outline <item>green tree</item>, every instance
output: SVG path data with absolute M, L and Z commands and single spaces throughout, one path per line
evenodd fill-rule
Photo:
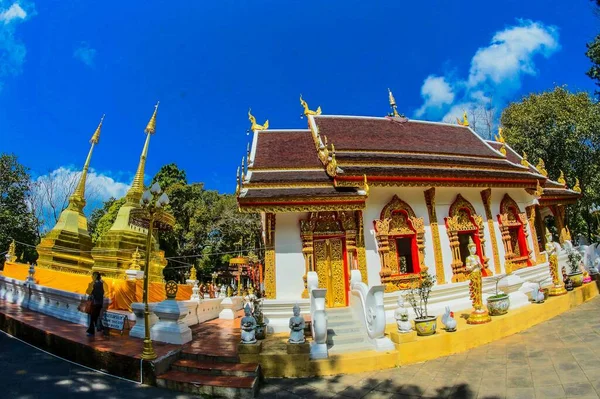
M 166 191 L 170 187 L 176 184 L 187 185 L 187 180 L 185 171 L 178 168 L 176 164 L 173 163 L 162 166 L 152 180 L 151 185 L 158 181 L 162 189 Z
M 17 245 L 17 254 L 24 262 L 32 262 L 38 257 L 34 247 L 39 241 L 37 226 L 38 222 L 29 207 L 31 181 L 28 169 L 19 163 L 17 157 L 11 154 L 0 154 L 0 252 L 4 252 L 13 239 L 27 245 Z M 4 257 L 0 257 L 0 263 L 4 263 Z
M 115 198 L 111 198 L 103 203 L 102 207 L 97 208 L 93 210 L 88 218 L 88 231 L 91 237 L 93 236 L 97 228 L 98 224 L 102 217 L 108 213 L 111 207 L 117 200 Z
M 568 208 L 569 225 L 574 235 L 581 234 L 591 239 L 597 228 L 595 220 L 589 213 L 590 206 L 600 200 L 600 178 L 597 174 L 600 170 L 600 106 L 585 92 L 570 93 L 565 87 L 558 87 L 540 94 L 531 94 L 520 101 L 509 104 L 502 114 L 501 123 L 504 128 L 504 135 L 508 144 L 520 153 L 525 151 L 530 161 L 535 165 L 540 157 L 544 160 L 550 177 L 555 181 L 564 172 L 568 187 L 574 187 L 576 177 L 582 190 L 582 197 L 578 203 Z
M 125 202 L 125 198 L 122 198 L 118 200 L 111 199 L 105 203 L 103 207 L 98 213 L 103 213 L 98 219 L 93 221 L 93 234 L 90 229 L 90 234 L 91 234 L 93 243 L 97 243 L 102 236 L 104 234 L 111 228 L 114 222 L 121 207 Z M 106 206 L 108 202 L 111 202 L 110 206 Z M 94 215 L 92 214 L 91 220 Z

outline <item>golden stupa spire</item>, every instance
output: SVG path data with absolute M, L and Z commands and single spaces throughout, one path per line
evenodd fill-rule
M 392 113 L 388 115 L 391 117 L 401 118 L 400 117 L 402 116 L 398 113 L 397 109 L 397 105 L 394 97 L 390 89 L 388 87 L 389 102 L 391 109 L 392 107 Z
M 83 209 L 86 203 L 85 198 L 85 187 L 87 179 L 87 175 L 94 147 L 99 141 L 102 126 L 105 115 L 103 115 L 90 141 L 91 146 L 84 164 L 80 178 L 75 190 L 72 194 L 69 199 L 69 208 L 83 214 Z
M 459 118 L 455 118 L 457 119 L 458 126 L 459 125 L 467 127 L 469 126 L 469 122 L 468 120 L 467 113 L 465 110 L 463 113 L 463 118 L 462 122 Z
M 159 103 L 157 102 L 153 113 L 144 131 L 147 135 L 136 173 L 134 177 L 132 185 L 126 196 L 127 202 L 138 204 L 144 191 L 144 180 L 145 164 L 147 156 L 150 138 L 155 132 L 156 126 L 156 116 Z
M 321 112 L 321 107 L 319 106 L 316 111 L 314 111 L 310 110 L 308 105 L 306 101 L 303 100 L 302 95 L 301 93 L 300 96 L 300 102 L 304 110 L 303 112 L 304 116 L 313 115 L 321 115 L 322 111 Z

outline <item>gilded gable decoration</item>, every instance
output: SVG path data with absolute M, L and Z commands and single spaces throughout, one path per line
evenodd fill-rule
M 418 257 L 417 262 L 419 270 L 428 270 L 424 262 L 424 219 L 416 216 L 412 208 L 405 202 L 395 195 L 380 213 L 380 219 L 374 221 L 376 237 L 378 244 L 378 251 L 380 256 L 381 268 L 380 275 L 383 283 L 386 287 L 386 292 L 390 292 L 409 288 L 418 278 L 418 269 L 409 274 L 405 273 L 402 269 L 396 239 L 401 238 L 413 238 L 417 251 L 413 255 Z
M 561 169 L 559 178 L 557 180 L 558 183 L 566 187 L 566 182 L 564 174 L 564 173 Z
M 452 266 L 453 273 L 452 282 L 466 281 L 466 270 L 461 257 L 460 244 L 461 246 L 459 234 L 467 234 L 471 235 L 477 247 L 477 253 L 481 256 L 484 269 L 482 272 L 485 276 L 492 274 L 488 267 L 489 259 L 485 257 L 484 248 L 485 241 L 483 227 L 483 218 L 477 214 L 472 204 L 468 201 L 459 193 L 450 208 L 449 215 L 445 220 L 447 232 L 449 237 L 453 257 Z
M 456 118 L 457 122 L 457 124 L 463 126 L 468 127 L 469 125 L 468 116 L 467 118 L 467 113 L 465 110 L 463 113 L 463 120 L 461 121 L 458 117 Z
M 267 130 L 269 126 L 269 122 L 267 119 L 263 125 L 261 125 L 257 124 L 256 119 L 251 113 L 251 109 L 249 109 L 248 112 L 248 118 L 251 123 L 251 128 L 249 129 L 254 132 L 258 131 Z
M 539 158 L 538 163 L 536 166 L 536 168 L 540 174 L 544 176 L 544 177 L 548 177 L 548 173 L 545 167 L 545 164 L 542 158 Z
M 318 107 L 316 111 L 314 111 L 310 110 L 308 105 L 306 101 L 302 99 L 302 94 L 300 94 L 300 102 L 303 108 L 303 114 L 304 116 L 313 115 L 321 115 L 322 111 L 320 106 Z
M 572 189 L 574 191 L 578 193 L 581 193 L 582 191 L 580 187 L 580 183 L 578 178 L 576 178 L 576 180 L 575 184 Z

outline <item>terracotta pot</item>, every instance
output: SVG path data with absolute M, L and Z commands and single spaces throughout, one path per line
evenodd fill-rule
M 568 274 L 568 276 L 571 280 L 573 282 L 573 286 L 576 287 L 582 286 L 583 282 L 583 273 L 581 272 L 577 272 L 579 273 Z
M 491 296 L 487 298 L 487 303 L 488 313 L 493 316 L 503 315 L 507 313 L 510 305 L 510 299 L 508 295 L 504 294 L 497 295 Z
M 435 334 L 437 327 L 437 316 L 429 316 L 431 317 L 426 317 L 419 319 L 414 319 L 415 328 L 418 336 L 427 336 Z

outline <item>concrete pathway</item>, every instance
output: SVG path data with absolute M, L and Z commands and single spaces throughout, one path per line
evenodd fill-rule
M 365 398 L 415 398 L 420 397 L 443 398 L 600 398 L 600 346 L 595 345 L 600 338 L 600 296 L 564 314 L 521 333 L 467 352 L 423 363 L 379 372 L 308 379 L 268 379 L 261 389 L 260 398 L 326 398 L 330 397 Z M 139 385 L 111 377 L 68 363 L 23 344 L 0 333 L 0 396 L 13 399 L 38 398 L 100 398 L 104 399 L 165 398 L 187 398 L 191 396 Z

